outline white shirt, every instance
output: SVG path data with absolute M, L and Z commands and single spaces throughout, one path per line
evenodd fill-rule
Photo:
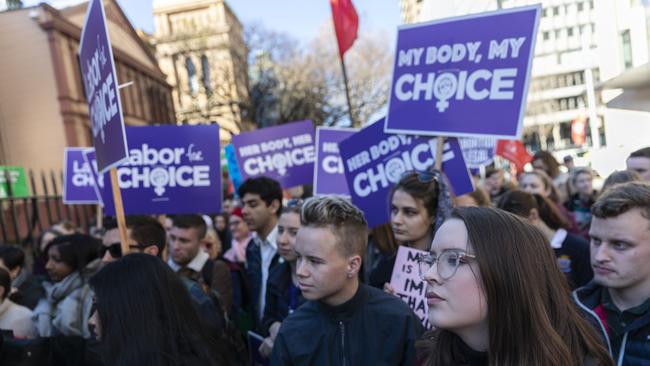
M 262 283 L 260 287 L 259 310 L 259 319 L 261 320 L 263 317 L 265 305 L 265 300 L 269 272 L 269 268 L 273 258 L 277 252 L 277 244 L 276 242 L 278 234 L 278 227 L 276 225 L 266 238 L 266 240 L 262 240 L 259 236 L 255 239 L 260 246 L 261 256 Z
M 199 252 L 186 266 L 182 266 L 173 261 L 170 255 L 167 263 L 174 272 L 178 272 L 181 268 L 186 267 L 193 270 L 198 273 L 201 272 L 205 264 L 209 258 L 208 254 L 202 250 L 199 250 Z
M 565 229 L 559 228 L 556 232 L 550 242 L 552 248 L 557 249 L 563 248 L 562 247 L 563 243 L 566 238 L 568 233 Z

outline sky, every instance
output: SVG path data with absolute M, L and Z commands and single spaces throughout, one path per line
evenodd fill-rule
M 326 22 L 331 22 L 331 10 L 328 0 L 229 0 L 225 1 L 232 9 L 244 26 L 251 24 L 260 24 L 270 30 L 286 33 L 306 44 L 316 37 L 321 26 Z M 359 33 L 369 30 L 377 30 L 386 32 L 391 38 L 387 44 L 392 45 L 400 19 L 399 0 L 352 0 L 359 16 L 360 27 Z M 136 28 L 140 28 L 149 33 L 153 32 L 152 0 L 118 0 L 118 2 Z M 83 2 L 78 0 L 50 0 L 46 2 L 58 7 L 62 7 Z M 44 2 L 41 0 L 27 0 L 22 3 L 29 6 Z

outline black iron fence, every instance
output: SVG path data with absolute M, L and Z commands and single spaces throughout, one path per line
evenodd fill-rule
M 65 205 L 62 198 L 63 178 L 62 172 L 39 172 L 38 179 L 31 169 L 27 174 L 28 184 L 31 189 L 30 195 L 26 197 L 14 197 L 10 183 L 6 184 L 7 197 L 0 198 L 0 237 L 1 243 L 18 244 L 31 247 L 36 241 L 41 233 L 52 225 L 65 221 L 72 223 L 79 231 L 87 232 L 96 213 L 97 206 L 91 205 Z M 5 182 L 10 182 L 9 172 L 5 170 Z

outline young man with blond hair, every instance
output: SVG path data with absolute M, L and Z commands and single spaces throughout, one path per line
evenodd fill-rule
M 343 198 L 332 196 L 310 198 L 304 203 L 301 214 L 301 225 L 296 237 L 297 266 L 296 271 L 301 293 L 308 300 L 284 321 L 273 346 L 272 365 L 410 365 L 415 363 L 415 341 L 420 335 L 422 329 L 418 319 L 408 306 L 398 298 L 360 283 L 359 274 L 367 244 L 367 223 L 361 211 Z

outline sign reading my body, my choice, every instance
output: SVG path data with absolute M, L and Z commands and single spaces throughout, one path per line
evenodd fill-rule
M 311 121 L 300 121 L 244 133 L 234 136 L 232 140 L 242 179 L 266 176 L 277 180 L 283 188 L 289 188 L 300 185 L 312 183 L 315 157 L 314 134 L 314 128 Z
M 389 191 L 407 171 L 425 171 L 434 165 L 437 148 L 437 138 L 387 134 L 383 130 L 384 121 L 382 119 L 366 127 L 340 143 L 339 148 L 344 165 L 347 183 L 353 203 L 363 211 L 370 227 L 374 227 L 388 222 L 390 218 L 388 195 Z M 449 137 L 444 145 L 442 160 L 442 169 L 450 182 L 451 188 L 457 196 L 474 191 L 473 184 L 466 167 L 457 139 Z
M 536 34 L 541 5 L 525 7 L 435 21 L 427 23 L 400 27 L 397 39 L 397 49 L 385 128 L 386 132 L 422 135 L 453 136 L 469 136 L 490 135 L 495 137 L 516 139 L 520 137 Z
M 117 168 L 118 183 L 123 197 L 125 214 L 157 214 L 216 213 L 221 211 L 221 179 L 219 139 L 219 125 L 194 125 L 192 126 L 163 126 L 129 127 L 127 131 L 129 139 L 130 159 Z M 104 205 L 104 212 L 109 215 L 114 215 L 115 211 L 110 185 L 103 183 L 110 181 L 107 173 L 96 178 Z M 92 166 L 92 155 L 85 154 Z
M 335 194 L 347 196 L 350 195 L 345 176 L 345 172 L 339 149 L 339 143 L 359 131 L 356 129 L 318 127 L 316 134 L 316 165 L 314 169 L 314 195 L 320 195 Z
M 97 165 L 100 172 L 104 172 L 110 168 L 118 165 L 128 158 L 126 137 L 118 88 L 117 75 L 114 64 L 112 51 L 108 34 L 103 6 L 101 0 L 90 0 L 82 32 L 79 51 L 79 59 L 86 96 L 89 108 L 93 140 L 97 158 Z

